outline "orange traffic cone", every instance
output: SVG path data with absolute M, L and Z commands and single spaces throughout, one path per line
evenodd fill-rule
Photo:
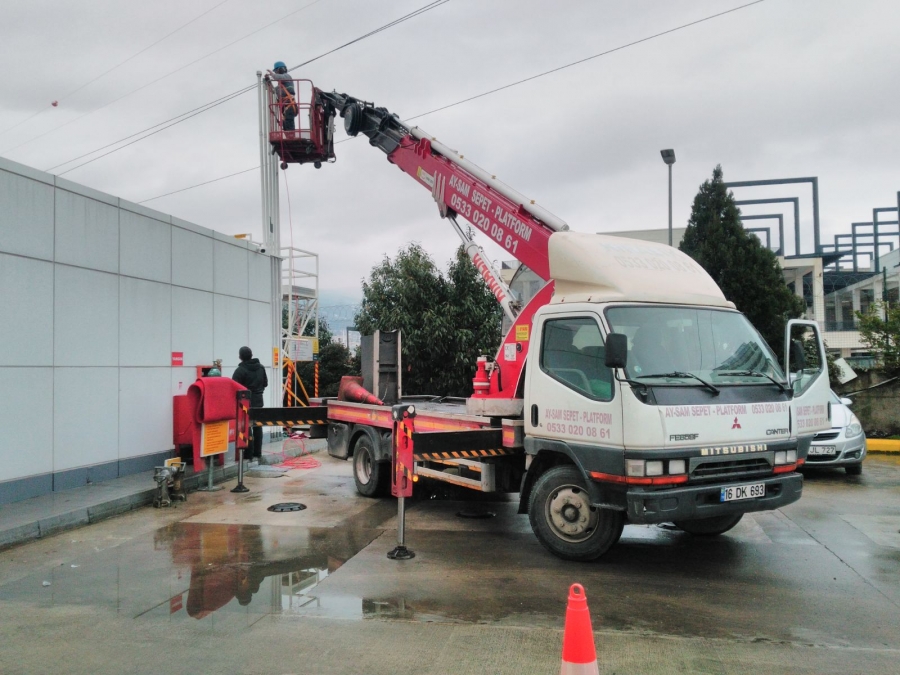
M 362 386 L 363 378 L 359 376 L 343 376 L 340 382 L 338 394 L 338 400 L 343 401 L 355 402 L 378 405 L 385 405 L 382 401 L 368 391 Z
M 560 675 L 599 675 L 593 632 L 584 589 L 582 585 L 576 583 L 571 585 L 568 600 L 563 641 L 562 660 Z

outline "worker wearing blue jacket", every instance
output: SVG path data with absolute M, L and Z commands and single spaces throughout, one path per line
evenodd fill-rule
M 289 74 L 285 62 L 278 61 L 274 64 L 272 77 L 275 82 L 282 119 L 282 129 L 285 131 L 291 131 L 295 130 L 295 119 L 298 113 L 298 109 L 294 84 Z

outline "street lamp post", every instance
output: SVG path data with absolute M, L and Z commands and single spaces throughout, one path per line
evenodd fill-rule
M 673 149 L 665 149 L 661 151 L 662 159 L 668 167 L 669 189 L 669 210 L 668 233 L 668 241 L 669 247 L 673 245 L 672 207 L 672 165 L 676 162 L 675 154 Z

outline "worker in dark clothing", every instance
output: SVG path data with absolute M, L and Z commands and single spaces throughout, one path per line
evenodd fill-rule
M 263 393 L 268 385 L 268 381 L 265 367 L 261 365 L 258 358 L 254 358 L 251 349 L 244 345 L 239 351 L 240 364 L 235 371 L 232 379 L 247 388 L 251 392 L 250 407 L 255 408 L 264 407 Z M 256 426 L 252 427 L 253 443 L 249 459 L 260 461 L 262 452 L 262 428 Z
M 298 113 L 298 109 L 294 84 L 287 70 L 285 63 L 281 61 L 277 61 L 274 65 L 273 70 L 273 78 L 277 90 L 279 105 L 282 117 L 282 127 L 284 131 L 291 131 L 295 130 L 295 119 Z

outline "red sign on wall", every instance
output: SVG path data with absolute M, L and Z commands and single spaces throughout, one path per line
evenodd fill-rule
M 171 366 L 175 367 L 176 366 L 183 366 L 183 352 L 172 352 L 171 357 Z

